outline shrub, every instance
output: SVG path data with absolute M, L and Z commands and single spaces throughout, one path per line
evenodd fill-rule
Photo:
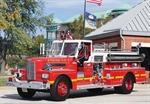
M 7 59 L 6 58 L 6 63 L 7 63 L 9 67 L 14 68 L 15 68 L 16 65 L 20 67 L 25 67 L 26 65 L 26 58 L 23 58 L 23 59 L 19 57 L 11 57 Z

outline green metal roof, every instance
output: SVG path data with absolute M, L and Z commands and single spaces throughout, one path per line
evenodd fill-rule
M 123 4 L 113 10 L 128 10 L 132 8 L 132 6 L 128 3 L 123 3 Z
M 110 14 L 111 10 L 106 10 L 106 11 L 92 12 L 91 14 L 95 15 L 98 19 L 102 18 L 106 18 L 109 12 Z M 80 15 L 84 15 L 82 14 L 79 14 L 75 15 L 72 17 L 61 23 L 63 24 L 72 22 L 76 19 L 78 19 Z
M 83 14 L 77 14 L 72 17 L 63 22 L 64 23 L 68 23 L 73 22 L 76 18 L 77 20 L 79 16 Z
M 98 19 L 102 18 L 106 18 L 111 11 L 111 9 L 108 10 L 96 12 L 92 12 L 91 14 L 95 15 L 97 18 Z
M 63 22 L 59 19 L 58 18 L 54 18 L 53 21 L 53 23 L 58 23 L 58 24 Z

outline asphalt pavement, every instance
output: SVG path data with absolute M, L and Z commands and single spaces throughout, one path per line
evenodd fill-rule
M 7 87 L 9 86 L 4 87 L 0 87 L 0 104 L 150 104 L 150 84 L 135 84 L 133 92 L 130 94 L 119 94 L 115 93 L 113 88 L 108 88 L 103 90 L 102 92 L 98 93 L 93 93 L 86 91 L 88 90 L 71 91 L 69 98 L 66 99 L 66 101 L 59 101 L 61 102 L 52 101 L 51 98 L 50 94 L 48 93 L 37 92 L 32 99 L 24 99 L 19 96 L 17 92 L 15 87 Z

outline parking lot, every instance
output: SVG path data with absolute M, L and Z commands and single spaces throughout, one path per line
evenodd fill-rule
M 65 101 L 57 102 L 56 101 L 52 101 L 49 93 L 47 93 L 37 92 L 33 98 L 31 99 L 22 99 L 17 93 L 16 88 L 12 87 L 0 87 L 0 104 L 140 104 L 150 104 L 150 84 L 135 84 L 135 86 L 133 92 L 130 94 L 129 95 L 117 94 L 114 92 L 113 88 L 105 89 L 100 93 L 93 93 L 89 92 L 86 90 L 75 91 L 71 91 L 69 98 Z

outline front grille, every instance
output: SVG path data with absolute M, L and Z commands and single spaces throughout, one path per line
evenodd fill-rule
M 30 80 L 35 80 L 35 63 L 33 62 L 28 61 L 27 64 L 27 69 L 26 67 L 27 73 L 27 79 Z

